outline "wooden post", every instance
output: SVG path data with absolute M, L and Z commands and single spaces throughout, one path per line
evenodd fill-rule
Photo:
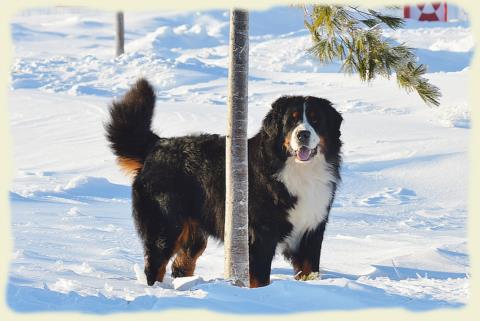
M 123 54 L 124 52 L 124 16 L 123 12 L 117 12 L 116 15 L 116 55 L 117 57 Z
M 249 20 L 248 12 L 244 10 L 232 9 L 230 17 L 230 60 L 228 82 L 229 86 L 228 93 L 228 118 L 226 140 L 226 187 L 225 232 L 224 238 L 225 252 L 224 272 L 225 278 L 231 280 L 236 286 L 249 286 L 249 255 L 248 232 L 248 142 L 247 138 L 248 106 L 248 66 L 249 44 L 248 28 Z

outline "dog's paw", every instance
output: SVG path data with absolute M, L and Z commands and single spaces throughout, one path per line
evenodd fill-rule
M 147 282 L 147 284 L 152 287 L 157 280 L 157 275 L 153 271 L 149 269 L 145 269 L 145 274 Z
M 150 286 L 154 285 L 155 281 L 162 282 L 165 274 L 165 267 L 161 267 L 157 268 L 157 267 L 152 268 L 151 265 L 146 265 L 144 271 L 146 277 L 147 283 Z
M 171 276 L 174 278 L 184 277 L 189 276 L 184 270 L 178 267 L 174 266 L 172 266 L 172 269 Z
M 306 274 L 301 271 L 295 275 L 295 279 L 298 280 L 303 281 L 307 281 L 320 279 L 320 275 L 319 272 L 312 272 L 308 274 Z

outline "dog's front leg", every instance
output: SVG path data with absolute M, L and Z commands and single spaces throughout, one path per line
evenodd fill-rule
M 274 256 L 277 243 L 276 239 L 267 237 L 263 238 L 257 235 L 252 238 L 249 247 L 250 288 L 260 287 L 269 285 L 270 281 L 271 265 Z
M 296 280 L 307 280 L 311 278 L 316 278 L 319 274 L 320 254 L 324 236 L 325 229 L 327 222 L 324 221 L 319 224 L 315 230 L 306 232 L 303 236 L 297 249 L 291 252 L 289 256 L 291 260 L 294 270 Z

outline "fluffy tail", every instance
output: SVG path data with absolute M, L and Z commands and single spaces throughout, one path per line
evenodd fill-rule
M 143 79 L 139 79 L 136 83 L 125 95 L 120 101 L 114 101 L 110 107 L 110 121 L 105 125 L 106 137 L 110 142 L 110 146 L 117 158 L 118 163 L 123 170 L 129 174 L 135 176 L 142 167 L 149 150 L 159 138 L 151 129 L 151 124 L 155 102 L 155 95 L 154 90 L 147 80 Z

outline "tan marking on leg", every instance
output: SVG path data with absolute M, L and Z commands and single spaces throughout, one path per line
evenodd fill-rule
M 178 269 L 184 271 L 185 276 L 193 276 L 194 271 L 196 266 L 196 261 L 203 253 L 207 245 L 206 241 L 202 248 L 192 257 L 186 251 L 181 248 L 189 239 L 192 233 L 195 233 L 196 226 L 198 223 L 192 220 L 188 220 L 185 224 L 182 232 L 177 243 L 178 248 L 176 257 L 173 263 L 173 266 Z
M 188 221 L 184 222 L 182 230 L 176 241 L 173 251 L 172 256 L 176 254 L 180 249 L 183 244 L 187 241 L 190 235 L 191 231 L 191 223 L 188 219 Z
M 265 282 L 261 282 L 255 278 L 251 276 L 250 275 L 249 286 L 251 288 L 256 288 L 266 286 L 270 284 L 270 282 L 264 283 Z
M 174 267 L 178 269 L 183 271 L 185 274 L 185 276 L 193 276 L 196 265 L 196 262 L 198 259 L 203 253 L 206 248 L 206 244 L 205 242 L 205 246 L 197 253 L 192 257 L 185 251 L 184 250 L 180 250 L 177 255 L 174 262 L 173 263 Z
M 171 256 L 175 255 L 180 249 L 181 245 L 183 245 L 188 238 L 189 236 L 190 230 L 190 226 L 189 222 L 185 222 L 183 226 L 182 230 L 175 243 Z M 166 269 L 169 259 L 165 259 L 160 265 L 157 271 L 156 280 L 156 281 L 161 282 L 162 282 L 166 272 Z M 148 259 L 148 255 L 144 257 L 145 262 L 145 266 L 148 270 L 149 264 Z
M 168 263 L 168 261 L 167 261 L 163 264 L 162 264 L 158 270 L 156 278 L 156 281 L 161 282 L 163 282 L 163 279 L 165 275 L 166 271 L 166 267 Z
M 295 277 L 296 280 L 300 280 L 304 279 L 313 272 L 312 267 L 309 261 L 305 259 L 303 262 L 293 262 Z

